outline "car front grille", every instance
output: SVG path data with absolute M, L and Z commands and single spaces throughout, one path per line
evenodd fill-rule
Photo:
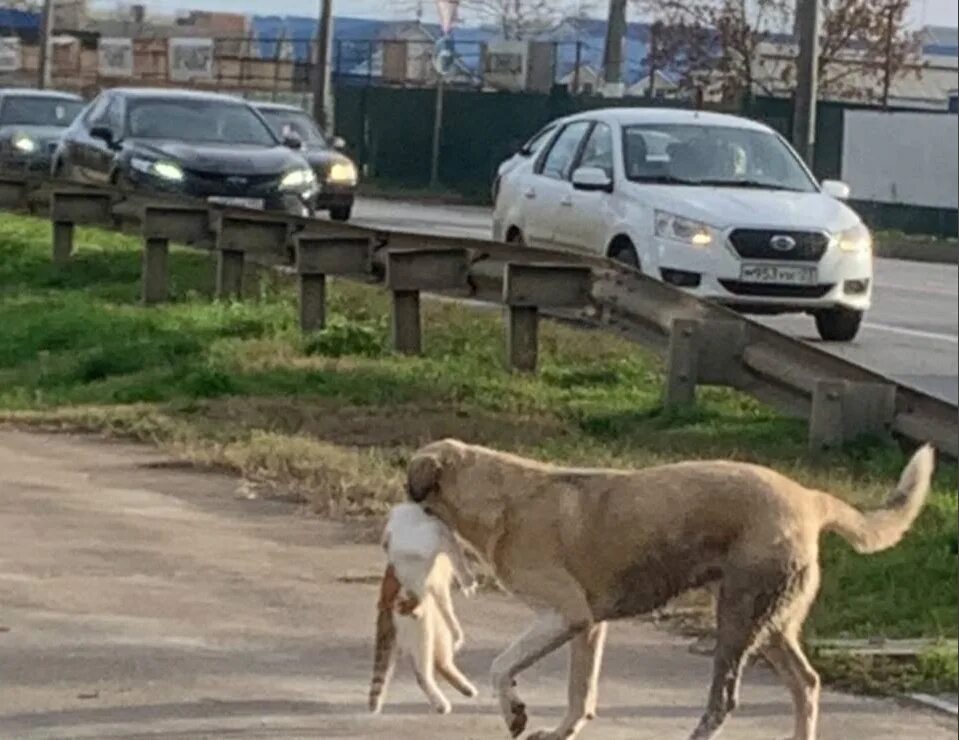
M 821 232 L 760 229 L 744 229 L 734 229 L 729 238 L 732 245 L 741 258 L 786 261 L 820 261 L 829 244 L 829 237 Z M 795 242 L 791 249 L 775 249 L 772 244 L 779 237 L 785 237 Z
M 187 178 L 190 190 L 198 195 L 205 196 L 260 198 L 275 195 L 279 189 L 280 175 L 264 175 L 234 176 L 226 174 L 216 174 L 187 171 Z
M 821 298 L 830 292 L 836 285 L 832 284 L 806 285 L 772 284 L 750 283 L 734 280 L 719 280 L 720 284 L 727 290 L 735 295 L 757 297 L 798 298 L 807 299 L 814 299 Z

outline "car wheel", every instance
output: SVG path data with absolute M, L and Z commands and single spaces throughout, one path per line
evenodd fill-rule
M 857 335 L 864 316 L 863 312 L 844 308 L 835 308 L 816 312 L 815 317 L 818 332 L 824 341 L 845 342 L 852 341 Z
M 641 271 L 641 266 L 638 255 L 634 246 L 631 243 L 623 242 L 611 248 L 610 255 L 611 259 L 634 268 Z
M 342 206 L 338 207 L 330 208 L 330 217 L 333 221 L 342 222 L 349 221 L 352 215 L 352 206 Z

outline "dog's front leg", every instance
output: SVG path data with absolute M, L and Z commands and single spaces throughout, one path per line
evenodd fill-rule
M 515 676 L 545 656 L 565 644 L 579 629 L 557 612 L 546 612 L 540 614 L 530 628 L 509 647 L 494 660 L 491 670 L 491 681 L 504 718 L 512 736 L 516 737 L 524 732 L 528 719 L 525 705 L 519 697 L 514 688 L 514 680 Z
M 567 713 L 560 727 L 551 731 L 538 731 L 531 734 L 527 740 L 566 740 L 577 737 L 587 720 L 595 718 L 599 675 L 606 636 L 606 623 L 599 623 L 576 633 L 570 643 L 569 684 Z

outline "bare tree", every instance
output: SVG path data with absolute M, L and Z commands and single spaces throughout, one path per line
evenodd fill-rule
M 653 14 L 659 24 L 657 42 L 650 55 L 649 66 L 679 73 L 683 87 L 715 90 L 723 100 L 734 100 L 757 93 L 772 94 L 787 91 L 795 82 L 795 49 L 785 36 L 795 14 L 795 0 L 638 0 L 640 5 Z M 910 0 L 823 0 L 819 66 L 820 92 L 821 96 L 866 99 L 877 96 L 881 86 L 887 99 L 891 82 L 908 66 L 918 48 L 918 36 L 909 31 L 905 19 Z
M 689 89 L 715 89 L 724 101 L 751 95 L 754 91 L 771 92 L 765 85 L 769 75 L 763 70 L 764 60 L 759 48 L 768 35 L 786 26 L 791 18 L 792 2 L 786 0 L 639 0 L 643 10 L 654 12 L 658 23 L 657 42 L 648 61 L 650 67 L 672 70 L 680 75 L 682 86 Z
M 822 93 L 827 96 L 848 98 L 871 99 L 879 96 L 887 105 L 891 85 L 917 58 L 920 47 L 919 35 L 909 29 L 906 18 L 910 2 L 905 0 L 825 0 L 819 72 Z M 915 74 L 920 74 L 920 68 L 914 64 Z
M 583 17 L 597 6 L 596 0 L 459 0 L 460 16 L 472 16 L 484 24 L 496 27 L 505 39 L 524 39 L 548 32 L 559 26 L 564 20 Z M 423 0 L 394 0 L 393 6 L 404 11 L 414 13 L 422 13 Z

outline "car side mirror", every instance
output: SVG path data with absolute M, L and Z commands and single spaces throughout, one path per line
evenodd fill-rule
M 611 178 L 603 169 L 596 167 L 581 167 L 574 171 L 572 177 L 572 183 L 574 188 L 581 191 L 594 192 L 598 191 L 607 192 L 613 192 L 613 183 Z
M 850 197 L 851 191 L 850 186 L 844 182 L 836 180 L 822 180 L 822 192 L 838 200 L 846 200 Z
M 286 133 L 282 138 L 282 142 L 284 146 L 293 150 L 300 150 L 304 144 L 302 140 L 296 133 Z
M 335 136 L 332 140 L 332 147 L 337 150 L 341 150 L 345 149 L 347 145 L 345 140 L 339 136 Z
M 113 131 L 109 126 L 101 125 L 94 125 L 90 130 L 90 136 L 93 138 L 99 139 L 106 143 L 106 145 L 112 148 L 116 143 Z

